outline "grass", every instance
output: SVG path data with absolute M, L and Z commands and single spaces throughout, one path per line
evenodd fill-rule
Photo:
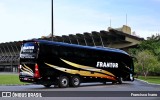
M 20 82 L 18 74 L 0 74 L 0 85 L 23 85 L 28 83 L 26 83 Z
M 160 84 L 160 76 L 147 76 L 146 80 L 144 76 L 138 76 L 138 80 L 139 79 L 146 81 L 150 83 Z

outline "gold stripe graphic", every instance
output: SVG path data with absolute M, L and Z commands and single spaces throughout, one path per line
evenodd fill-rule
M 60 59 L 69 65 L 74 66 L 72 67 L 80 68 L 86 70 L 92 71 L 99 72 L 109 75 L 114 76 L 113 74 L 107 71 L 101 69 L 95 68 L 88 66 L 86 66 L 74 63 L 63 59 Z
M 24 64 L 25 65 L 21 67 L 23 68 L 19 69 L 24 73 L 29 74 L 27 75 L 33 76 L 34 75 L 32 70 L 27 66 Z
M 117 80 L 115 78 L 104 74 L 93 72 L 95 73 L 92 73 L 88 71 L 75 70 L 66 68 L 60 67 L 46 63 L 45 64 L 51 67 L 60 71 L 72 74 L 78 74 L 82 76 L 86 76 L 95 77 L 106 78 L 112 80 Z
M 27 74 L 31 76 L 33 76 L 33 74 L 29 72 L 22 69 L 19 69 L 23 71 L 22 72 Z
M 22 68 L 26 71 L 32 73 L 33 75 L 33 72 L 30 68 L 30 70 L 26 68 L 28 66 L 23 66 Z
M 27 66 L 24 64 L 25 68 L 26 68 L 33 73 L 32 69 Z

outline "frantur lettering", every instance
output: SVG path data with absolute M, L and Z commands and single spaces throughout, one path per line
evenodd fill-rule
M 105 63 L 107 62 L 97 62 L 97 63 L 96 67 L 105 68 L 118 68 L 118 63 L 113 63 L 109 62 Z

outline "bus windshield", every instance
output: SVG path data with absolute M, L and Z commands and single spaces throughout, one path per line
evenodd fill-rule
M 36 43 L 32 42 L 28 42 L 28 43 L 23 44 L 21 48 L 20 58 L 23 59 L 23 58 L 25 59 L 29 58 L 27 59 L 36 59 L 37 57 L 38 47 Z

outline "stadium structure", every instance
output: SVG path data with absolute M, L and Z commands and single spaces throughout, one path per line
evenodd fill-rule
M 84 45 L 88 46 L 103 47 L 108 47 L 121 49 L 126 51 L 130 48 L 135 48 L 140 42 L 144 40 L 145 39 L 132 35 L 131 34 L 131 28 L 125 25 L 123 25 L 123 27 L 115 29 L 109 27 L 108 30 L 109 31 L 101 30 L 100 32 L 94 31 L 90 32 L 85 32 L 82 34 L 79 33 L 66 35 L 58 36 L 54 36 L 53 39 L 54 41 L 59 42 L 63 42 L 73 44 Z M 0 43 L 0 72 L 18 72 L 19 59 L 19 55 L 21 47 L 23 40 L 21 41 L 16 41 L 12 42 Z M 50 35 L 48 36 L 43 36 L 40 38 L 37 39 L 46 40 L 52 40 Z

